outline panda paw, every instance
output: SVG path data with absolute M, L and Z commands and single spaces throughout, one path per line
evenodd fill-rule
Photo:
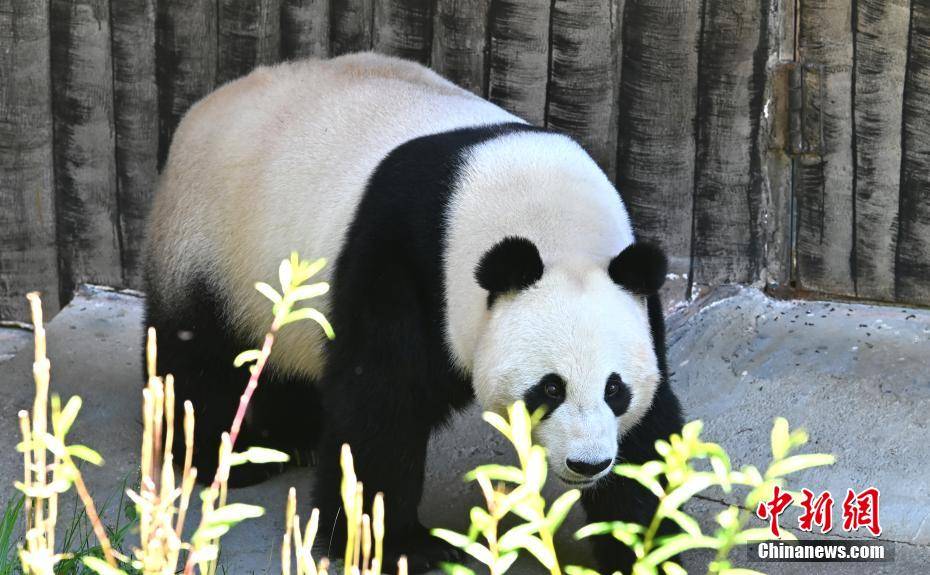
M 466 555 L 459 549 L 442 540 L 431 535 L 425 527 L 419 526 L 407 535 L 389 542 L 389 549 L 385 549 L 384 564 L 384 571 L 389 573 L 394 571 L 397 561 L 401 555 L 406 556 L 409 573 L 423 573 L 440 568 L 440 563 L 462 563 Z M 388 533 L 389 539 L 392 534 Z

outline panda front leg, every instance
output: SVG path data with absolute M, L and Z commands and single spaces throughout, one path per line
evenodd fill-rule
M 320 509 L 321 553 L 332 558 L 341 556 L 345 541 L 346 525 L 340 494 L 341 475 L 340 458 L 341 445 L 347 444 L 351 447 L 356 475 L 364 485 L 365 509 L 370 513 L 373 495 L 378 492 L 384 493 L 385 515 L 384 566 L 389 573 L 400 555 L 406 555 L 410 572 L 419 573 L 438 567 L 439 562 L 461 561 L 461 553 L 443 541 L 432 537 L 419 520 L 417 511 L 423 489 L 427 444 L 433 428 L 434 415 L 428 403 L 411 394 L 409 382 L 402 379 L 393 380 L 387 375 L 397 370 L 370 369 L 371 365 L 330 372 L 324 379 L 323 390 L 324 429 L 319 451 L 320 456 L 315 479 L 314 505 Z

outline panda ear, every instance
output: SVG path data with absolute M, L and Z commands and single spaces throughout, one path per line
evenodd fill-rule
M 521 290 L 530 286 L 541 278 L 545 269 L 537 248 L 530 240 L 520 237 L 507 237 L 488 250 L 481 258 L 475 270 L 475 277 L 479 285 L 490 293 L 489 304 L 493 302 L 493 297 L 497 294 L 509 291 Z
M 667 259 L 663 251 L 658 247 L 650 243 L 635 242 L 626 248 L 609 263 L 608 272 L 614 282 L 633 293 L 640 295 L 651 295 L 657 292 L 665 282 L 668 265 Z

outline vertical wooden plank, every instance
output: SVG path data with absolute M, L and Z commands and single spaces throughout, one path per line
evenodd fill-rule
M 115 155 L 115 142 L 109 2 L 105 0 L 51 0 L 51 56 L 57 237 L 59 251 L 61 298 L 63 303 L 69 300 L 75 287 L 83 282 L 117 286 L 122 284 Z
M 281 19 L 280 0 L 219 0 L 217 25 L 218 39 L 217 83 L 221 84 L 247 74 L 258 66 L 271 64 L 277 62 L 280 56 L 280 23 Z
M 547 92 L 549 61 L 549 43 L 550 3 L 537 0 L 491 0 L 489 13 L 490 60 L 489 64 L 488 97 L 494 103 L 536 125 L 544 125 Z
M 295 59 L 307 57 L 313 57 L 322 58 L 328 56 L 330 44 L 330 0 L 282 0 L 281 11 L 281 37 L 282 57 L 286 59 Z
M 793 238 L 792 198 L 793 194 L 793 158 L 789 156 L 791 79 L 795 71 L 795 63 L 783 59 L 785 45 L 783 35 L 785 31 L 780 18 L 770 17 L 768 26 L 769 42 L 773 49 L 770 57 L 761 128 L 757 149 L 765 151 L 761 161 L 762 177 L 759 183 L 759 195 L 764 203 L 760 226 L 763 235 L 761 241 L 763 247 L 760 274 L 766 288 L 775 293 L 786 294 L 790 287 L 792 268 Z M 780 8 L 785 5 L 785 0 L 776 0 Z M 785 14 L 779 9 L 773 14 Z
M 432 44 L 432 66 L 439 73 L 458 85 L 478 95 L 487 95 L 485 54 L 486 56 L 487 25 L 490 0 L 438 0 L 434 22 L 434 36 Z
M 49 4 L 47 0 L 0 0 L 0 134 L 0 319 L 27 321 L 28 311 L 24 295 L 33 290 L 42 291 L 45 311 L 51 316 L 59 309 L 59 296 L 52 166 L 52 130 L 50 92 Z
M 376 0 L 374 10 L 373 47 L 376 51 L 429 65 L 431 50 L 434 0 Z
M 698 85 L 693 238 L 693 281 L 703 285 L 751 281 L 761 260 L 760 223 L 761 195 L 753 184 L 761 181 L 759 151 L 756 146 L 759 131 L 767 54 L 767 28 L 759 2 L 752 0 L 705 0 Z
M 799 157 L 796 178 L 797 227 L 796 258 L 799 287 L 809 290 L 853 296 L 855 292 L 852 267 L 853 233 L 853 169 L 851 109 L 852 83 L 853 40 L 851 30 L 851 3 L 846 0 L 805 0 L 799 7 L 799 46 L 800 60 L 803 65 L 803 127 L 806 141 L 812 142 L 813 148 Z
M 126 286 L 141 289 L 141 268 L 145 218 L 157 178 L 158 130 L 158 92 L 156 82 L 155 32 L 156 0 L 120 0 L 111 4 L 115 136 L 115 143 L 123 274 Z
M 856 27 L 854 59 L 854 119 L 855 171 L 854 175 L 855 229 L 854 235 L 856 292 L 859 297 L 889 300 L 894 298 L 895 248 L 897 235 L 901 153 L 901 118 L 909 17 L 908 0 L 857 0 L 854 5 Z
M 191 105 L 215 88 L 217 64 L 216 0 L 158 0 L 157 40 L 157 77 L 159 93 L 159 167 L 164 163 L 170 145 L 171 137 L 181 118 Z
M 760 133 L 756 149 L 765 151 L 760 159 L 762 175 L 758 183 L 758 193 L 764 204 L 760 221 L 762 252 L 760 277 L 767 289 L 775 293 L 786 293 L 790 286 L 793 256 L 793 225 L 792 208 L 793 186 L 793 159 L 789 154 L 791 106 L 791 79 L 796 77 L 795 50 L 796 41 L 795 18 L 796 0 L 769 0 L 767 20 L 767 79 L 763 97 Z
M 617 156 L 617 101 L 620 77 L 621 47 L 621 18 L 624 0 L 554 0 L 552 9 L 550 81 L 546 112 L 546 125 L 551 128 L 572 135 L 584 146 L 613 181 Z
M 930 303 L 930 120 L 930 22 L 930 3 L 913 0 L 911 6 L 909 48 L 904 92 L 902 133 L 902 151 L 899 234 L 897 243 L 896 266 L 896 296 L 902 300 L 926 304 Z
M 337 56 L 347 53 L 370 50 L 372 45 L 373 5 L 373 0 L 339 0 L 331 4 L 331 26 L 330 33 L 331 47 L 330 52 L 332 56 Z
M 623 21 L 622 71 L 619 104 L 619 130 L 617 176 L 618 187 L 630 211 L 639 237 L 663 246 L 669 255 L 671 272 L 685 275 L 690 267 L 694 161 L 694 121 L 696 109 L 697 45 L 700 26 L 700 3 L 675 0 L 626 0 Z

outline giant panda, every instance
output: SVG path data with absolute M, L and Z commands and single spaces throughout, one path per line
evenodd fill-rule
M 580 488 L 588 520 L 649 521 L 658 503 L 648 491 L 611 473 L 612 463 L 654 459 L 654 442 L 681 429 L 681 409 L 667 379 L 662 308 L 658 293 L 666 274 L 666 258 L 657 248 L 636 241 L 621 196 L 592 159 L 570 137 L 534 126 L 413 63 L 374 54 L 354 54 L 325 61 L 309 60 L 264 67 L 213 92 L 189 110 L 175 133 L 150 216 L 146 268 L 146 322 L 159 332 L 158 371 L 174 374 L 179 402 L 190 399 L 197 413 L 195 462 L 204 477 L 212 477 L 220 432 L 228 428 L 247 379 L 246 369 L 231 366 L 236 353 L 258 345 L 271 322 L 270 305 L 252 286 L 276 276 L 277 264 L 294 249 L 307 258 L 327 257 L 322 279 L 332 284 L 328 296 L 310 302 L 328 316 L 337 336 L 328 342 L 312 322 L 291 324 L 280 333 L 239 440 L 239 447 L 257 444 L 318 456 L 313 503 L 321 509 L 321 532 L 339 535 L 339 449 L 346 442 L 353 448 L 357 473 L 368 493 L 385 492 L 387 558 L 406 554 L 413 572 L 459 557 L 448 545 L 432 537 L 418 519 L 428 439 L 456 411 L 476 400 L 483 409 L 499 411 L 518 399 L 546 414 L 533 433 L 548 452 L 552 478 L 568 487 Z M 593 543 L 600 569 L 629 571 L 633 553 L 608 536 Z M 235 468 L 232 484 L 251 484 L 269 475 L 268 466 Z

